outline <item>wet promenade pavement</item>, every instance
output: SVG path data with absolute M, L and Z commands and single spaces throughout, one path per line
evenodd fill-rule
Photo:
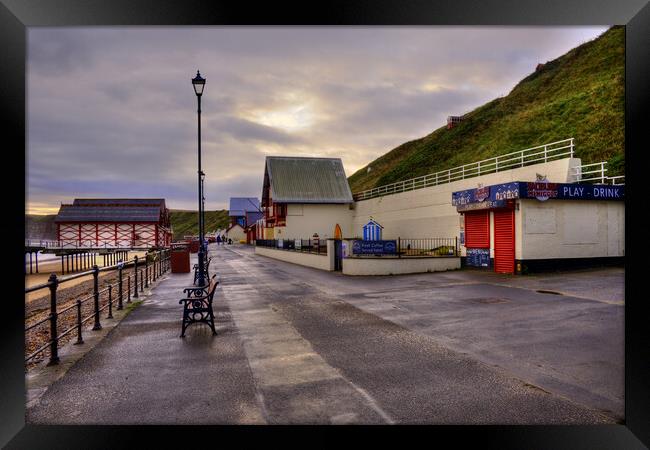
M 193 274 L 171 274 L 152 290 L 152 295 L 42 396 L 37 405 L 28 410 L 27 422 L 55 424 L 196 424 L 291 423 L 570 424 L 615 423 L 618 415 L 599 405 L 596 397 L 603 397 L 602 403 L 616 403 L 616 379 L 611 387 L 598 385 L 601 372 L 618 375 L 618 366 L 597 370 L 585 365 L 577 370 L 559 365 L 558 359 L 569 358 L 589 339 L 609 330 L 593 328 L 599 322 L 615 328 L 621 306 L 611 300 L 601 301 L 531 293 L 531 289 L 501 287 L 499 279 L 487 280 L 458 272 L 400 277 L 350 278 L 256 256 L 247 247 L 211 247 L 212 264 L 221 282 L 214 299 L 218 335 L 213 337 L 206 325 L 192 325 L 180 340 L 182 289 L 191 284 Z M 568 327 L 583 323 L 588 334 L 580 338 L 580 330 L 568 335 L 556 320 L 568 310 Z M 542 362 L 542 370 L 517 357 L 526 352 Z M 534 335 L 528 343 L 521 336 L 527 326 Z M 548 379 L 549 388 L 532 376 L 541 373 Z M 567 345 L 558 347 L 558 329 Z M 500 299 L 504 302 L 479 302 L 480 298 Z M 545 320 L 541 311 L 551 309 L 551 315 Z M 503 339 L 511 339 L 499 349 L 497 342 Z M 615 345 L 602 351 L 615 353 Z

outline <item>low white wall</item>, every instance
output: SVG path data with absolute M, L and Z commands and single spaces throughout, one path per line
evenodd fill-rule
M 343 274 L 350 275 L 391 275 L 415 273 L 435 272 L 460 269 L 460 257 L 418 258 L 389 258 L 385 257 L 377 258 L 356 258 L 344 258 L 342 268 Z
M 334 269 L 333 262 L 333 255 L 329 251 L 327 255 L 321 255 L 288 250 L 280 250 L 262 247 L 255 247 L 255 253 L 264 256 L 296 264 L 315 268 L 328 271 L 332 271 Z

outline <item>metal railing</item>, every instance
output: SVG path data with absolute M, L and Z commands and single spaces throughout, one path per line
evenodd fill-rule
M 596 182 L 602 184 L 608 184 L 611 182 L 612 185 L 625 185 L 625 176 L 623 175 L 609 177 L 606 173 L 608 171 L 607 166 L 607 161 L 601 161 L 601 162 L 571 167 L 571 177 L 574 182 Z
M 444 184 L 459 180 L 465 179 L 525 166 L 542 163 L 566 157 L 574 157 L 574 137 L 563 140 L 545 144 L 491 158 L 426 175 L 358 192 L 353 195 L 354 201 L 366 200 L 371 198 Z
M 113 249 L 136 248 L 153 248 L 154 246 L 150 245 L 148 240 L 116 240 L 104 241 L 100 243 L 95 239 L 86 240 L 72 239 L 48 240 L 25 239 L 25 247 L 39 247 L 47 249 Z
M 400 258 L 417 257 L 455 257 L 460 256 L 457 237 L 451 238 L 403 238 L 399 237 L 388 241 L 394 242 L 396 251 L 390 253 L 376 252 L 369 254 L 356 254 L 352 252 L 349 257 L 360 258 L 371 258 L 377 256 L 391 256 Z
M 398 254 L 400 257 L 419 256 L 439 257 L 448 256 L 459 256 L 459 252 L 457 238 L 418 238 L 414 239 L 408 238 L 398 238 L 397 243 Z
M 254 242 L 256 246 L 291 251 L 295 251 L 323 255 L 327 255 L 327 240 L 305 239 L 278 239 L 264 240 L 258 239 Z
M 49 340 L 25 357 L 26 363 L 43 353 L 49 351 L 49 365 L 55 364 L 59 362 L 58 352 L 61 339 L 75 331 L 77 335 L 76 344 L 83 344 L 83 325 L 90 320 L 94 320 L 93 330 L 101 330 L 100 312 L 109 309 L 106 318 L 112 319 L 113 303 L 117 301 L 117 310 L 122 310 L 125 298 L 127 303 L 131 303 L 131 298 L 138 298 L 140 293 L 152 282 L 156 280 L 170 269 L 170 250 L 161 250 L 146 257 L 142 263 L 136 255 L 133 260 L 102 268 L 95 265 L 92 270 L 61 278 L 53 273 L 49 276 L 48 282 L 24 289 L 26 294 L 44 289 L 49 289 L 50 295 L 50 307 L 48 316 L 26 326 L 25 333 L 27 339 L 28 333 L 47 334 Z M 66 283 L 92 274 L 93 280 L 93 293 L 85 297 L 76 299 L 74 303 L 58 311 L 57 297 L 58 287 Z M 114 272 L 118 273 L 117 281 L 99 288 L 99 272 Z M 74 324 L 59 333 L 59 321 L 61 317 L 70 312 L 76 313 L 76 320 Z M 130 273 L 125 280 L 123 272 L 132 266 L 134 283 Z M 105 300 L 102 306 L 102 296 Z M 130 294 L 133 286 L 133 295 Z M 118 292 L 113 292 L 114 287 Z
M 51 248 L 55 247 L 53 248 L 59 247 L 58 241 L 54 240 L 45 240 L 29 239 L 25 239 L 25 247 L 30 247 Z

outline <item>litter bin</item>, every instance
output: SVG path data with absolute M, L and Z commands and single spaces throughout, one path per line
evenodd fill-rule
M 191 240 L 189 244 L 189 249 L 190 253 L 198 253 L 199 249 L 199 240 Z
M 190 273 L 190 250 L 188 244 L 171 244 L 171 253 L 170 257 L 171 267 L 171 273 Z

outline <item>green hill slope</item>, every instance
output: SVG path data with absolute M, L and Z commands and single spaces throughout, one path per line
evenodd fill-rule
M 372 162 L 349 177 L 350 186 L 354 192 L 451 168 L 476 161 L 571 137 L 575 138 L 576 154 L 584 164 L 608 160 L 608 176 L 624 174 L 624 95 L 625 43 L 624 28 L 616 25 L 594 40 L 573 49 L 564 55 L 549 62 L 517 84 L 507 96 L 496 99 L 468 113 L 464 121 L 448 131 L 445 126 L 422 138 L 406 142 Z
M 186 235 L 198 235 L 198 211 L 170 210 L 170 218 L 173 230 L 173 239 L 181 239 Z M 230 221 L 228 215 L 228 210 L 218 210 L 214 211 L 205 211 L 205 231 L 210 233 L 218 229 L 222 229 L 227 227 Z

